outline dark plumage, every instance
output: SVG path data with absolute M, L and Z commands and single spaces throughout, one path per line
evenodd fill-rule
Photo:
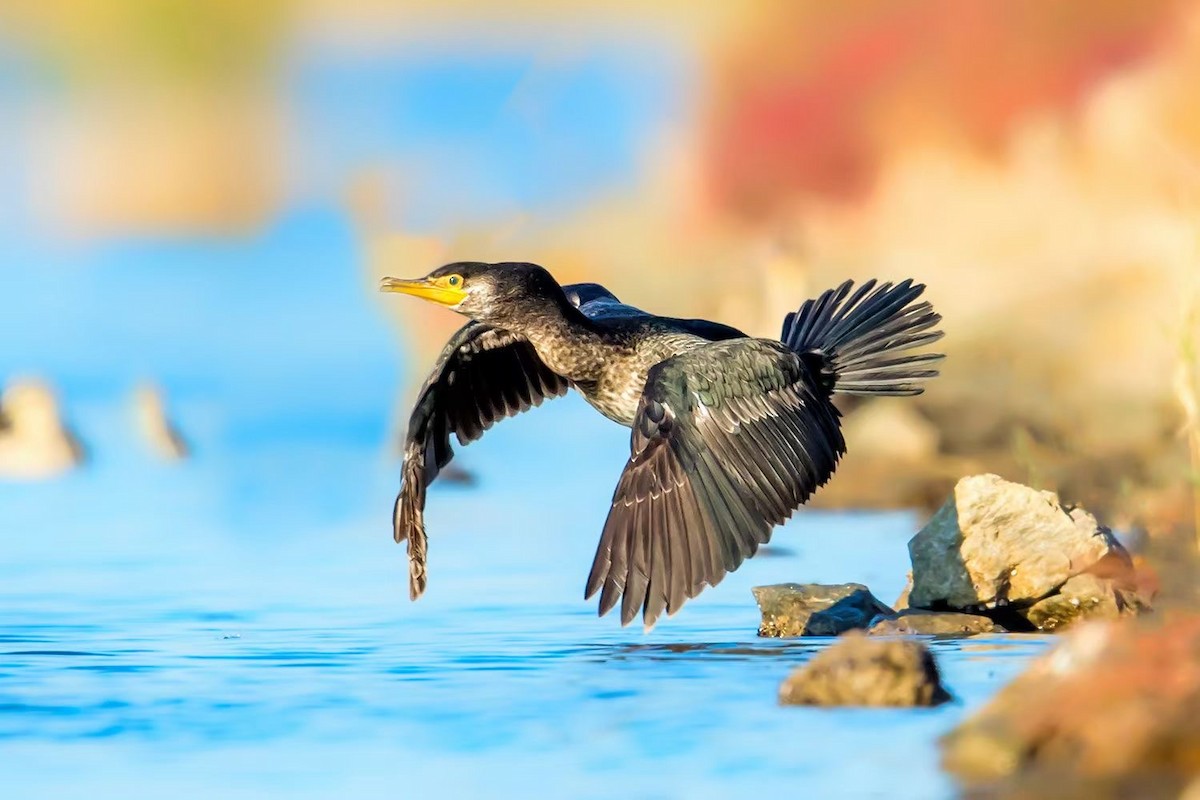
M 450 307 L 472 318 L 447 344 L 419 394 L 406 435 L 402 481 L 393 516 L 396 541 L 408 541 L 411 598 L 418 598 L 426 586 L 426 536 L 422 517 L 427 486 L 451 458 L 450 433 L 465 445 L 497 421 L 576 388 L 602 414 L 632 428 L 630 458 L 618 482 L 586 587 L 587 598 L 599 591 L 601 615 L 620 603 L 623 625 L 641 612 L 647 627 L 738 567 L 832 474 L 845 447 L 832 394 L 917 395 L 940 355 L 906 353 L 940 338 L 937 315 L 928 302 L 915 302 L 925 287 L 906 280 L 897 284 L 868 282 L 853 291 L 850 281 L 809 301 L 785 319 L 781 340 L 752 338 L 731 327 L 708 321 L 659 317 L 624 304 L 599 284 L 560 285 L 537 264 L 449 264 L 416 281 L 385 279 L 382 289 L 416 295 Z

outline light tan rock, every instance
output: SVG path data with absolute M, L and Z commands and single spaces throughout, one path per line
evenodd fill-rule
M 898 612 L 909 608 L 910 604 L 909 600 L 913 584 L 913 577 L 911 569 L 907 574 L 905 585 L 900 594 L 891 606 Z
M 137 431 L 143 440 L 155 454 L 166 460 L 181 460 L 190 457 L 190 449 L 185 439 L 168 418 L 164 396 L 162 390 L 154 384 L 148 382 L 140 384 L 134 391 L 133 409 Z
M 844 635 L 790 675 L 780 687 L 780 703 L 791 705 L 848 706 L 882 706 L 903 707 L 936 705 L 949 699 L 949 695 L 943 687 L 934 658 L 924 644 L 910 640 L 883 640 L 870 638 L 860 631 L 853 631 Z
M 923 529 L 911 539 L 908 546 L 913 568 L 913 586 L 909 600 L 911 607 L 965 610 L 1036 602 L 1108 556 L 1129 563 L 1129 556 L 1108 530 L 1083 508 L 1066 509 L 1053 492 L 1040 491 L 987 474 L 961 478 L 951 496 Z
M 18 379 L 9 383 L 0 399 L 0 477 L 19 479 L 40 479 L 49 478 L 73 469 L 83 460 L 83 453 L 78 441 L 61 420 L 57 398 L 51 386 L 43 381 L 31 379 Z

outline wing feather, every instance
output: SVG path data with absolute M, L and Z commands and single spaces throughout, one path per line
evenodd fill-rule
M 415 600 L 426 590 L 426 566 L 427 540 L 423 517 L 427 488 L 454 455 L 449 436 L 454 435 L 462 446 L 478 438 L 497 421 L 539 405 L 544 399 L 565 395 L 570 383 L 543 363 L 529 341 L 508 331 L 473 322 L 460 329 L 445 346 L 419 393 L 406 431 L 400 489 L 393 511 L 393 531 L 396 542 L 407 542 L 410 578 L 410 597 Z
M 622 624 L 630 622 L 640 606 L 645 626 L 651 627 L 664 610 L 670 615 L 707 585 L 715 585 L 768 541 L 773 527 L 787 519 L 831 475 L 845 447 L 840 430 L 838 413 L 798 355 L 777 341 L 744 338 L 713 343 L 662 362 L 650 371 L 631 437 L 631 455 L 618 482 L 587 584 L 586 597 L 601 591 L 599 610 L 604 615 L 620 601 Z M 869 290 L 855 293 L 855 304 L 867 297 Z M 832 313 L 821 307 L 819 317 Z

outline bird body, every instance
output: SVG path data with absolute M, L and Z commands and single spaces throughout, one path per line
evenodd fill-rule
M 731 328 L 701 321 L 658 317 L 618 301 L 602 287 L 597 287 L 606 293 L 577 307 L 563 289 L 561 298 L 546 297 L 545 312 L 507 321 L 505 329 L 528 340 L 542 362 L 550 369 L 565 378 L 604 416 L 628 427 L 633 423 L 649 369 L 668 358 L 698 349 L 719 338 L 744 337 L 743 333 Z
M 599 592 L 601 615 L 620 603 L 622 624 L 641 612 L 647 627 L 738 567 L 832 474 L 845 447 L 832 394 L 916 394 L 935 371 L 925 368 L 941 355 L 904 353 L 941 337 L 933 328 L 940 319 L 927 302 L 914 303 L 923 286 L 866 283 L 852 294 L 849 281 L 786 317 L 781 340 L 753 338 L 719 322 L 658 317 L 622 303 L 597 283 L 562 287 L 539 265 L 462 262 L 441 267 L 420 281 L 385 279 L 382 288 L 430 299 L 473 318 L 447 344 L 418 397 L 406 435 L 404 467 L 393 517 L 395 540 L 409 542 L 410 595 L 416 599 L 426 586 L 426 539 L 423 514 L 427 486 L 451 458 L 450 433 L 466 445 L 496 421 L 575 388 L 604 416 L 631 428 L 631 455 L 617 485 L 586 587 L 586 597 Z
M 607 350 L 605 358 L 583 365 L 559 362 L 569 370 L 573 367 L 582 366 L 578 371 L 561 372 L 595 409 L 608 418 L 627 427 L 633 424 L 648 372 L 652 366 L 673 356 L 694 350 L 708 344 L 708 340 L 693 334 L 660 326 L 644 320 L 615 320 L 601 324 L 606 328 L 603 340 L 613 343 Z

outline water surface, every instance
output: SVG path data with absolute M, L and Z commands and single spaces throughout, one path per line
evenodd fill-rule
M 92 456 L 86 470 L 49 484 L 0 484 L 0 784 L 5 798 L 318 797 L 698 797 L 763 796 L 937 798 L 953 791 L 937 769 L 934 739 L 1015 673 L 1047 641 L 1016 637 L 933 643 L 957 702 L 931 711 L 781 709 L 775 701 L 779 682 L 827 641 L 759 641 L 750 586 L 774 581 L 863 581 L 888 602 L 902 589 L 911 516 L 803 513 L 775 535 L 776 545 L 648 633 L 596 617 L 581 593 L 615 481 L 627 455 L 628 435 L 572 397 L 498 426 L 460 458 L 479 477 L 476 487 L 436 485 L 429 498 L 430 585 L 421 602 L 409 604 L 403 549 L 391 542 L 389 515 L 399 467 L 386 453 L 400 358 L 351 221 L 335 199 L 362 169 L 393 163 L 412 202 L 392 223 L 400 230 L 460 234 L 465 224 L 488 219 L 506 229 L 517 210 L 549 226 L 635 179 L 648 142 L 660 142 L 689 102 L 687 57 L 650 41 L 544 67 L 536 55 L 498 56 L 455 47 L 452 56 L 391 58 L 298 49 L 281 69 L 290 144 L 280 156 L 290 190 L 277 216 L 246 235 L 209 238 L 144 235 L 92 241 L 63 237 L 20 200 L 36 176 L 21 168 L 15 189 L 0 196 L 0 378 L 31 371 L 53 380 Z M 134 441 L 127 392 L 143 376 L 163 384 L 197 458 L 180 466 L 159 465 Z M 17 125 L 18 145 L 39 130 Z M 637 286 L 611 287 L 635 301 Z M 430 265 L 396 265 L 415 275 Z
M 1020 636 L 932 642 L 956 702 L 931 711 L 781 709 L 775 701 L 779 681 L 828 642 L 759 640 L 750 586 L 773 581 L 864 581 L 887 601 L 901 589 L 914 518 L 906 514 L 802 513 L 775 535 L 775 545 L 648 633 L 596 615 L 580 594 L 613 484 L 626 455 L 627 434 L 571 398 L 500 426 L 459 455 L 478 477 L 476 486 L 435 486 L 429 502 L 431 574 L 428 594 L 416 604 L 408 602 L 403 550 L 390 541 L 388 517 L 397 471 L 372 434 L 356 435 L 333 423 L 280 437 L 247 437 L 224 430 L 190 463 L 175 468 L 156 464 L 114 433 L 123 425 L 120 407 L 95 402 L 75 415 L 108 449 L 91 469 L 50 484 L 0 486 L 4 557 L 0 567 L 0 755 L 6 784 L 23 797 L 289 796 L 548 796 L 719 797 L 753 790 L 823 797 L 939 797 L 953 790 L 937 769 L 934 739 L 1024 666 L 1046 641 Z M 200 430 L 208 408 L 182 409 Z M 563 451 L 558 432 L 570 429 L 574 451 Z

